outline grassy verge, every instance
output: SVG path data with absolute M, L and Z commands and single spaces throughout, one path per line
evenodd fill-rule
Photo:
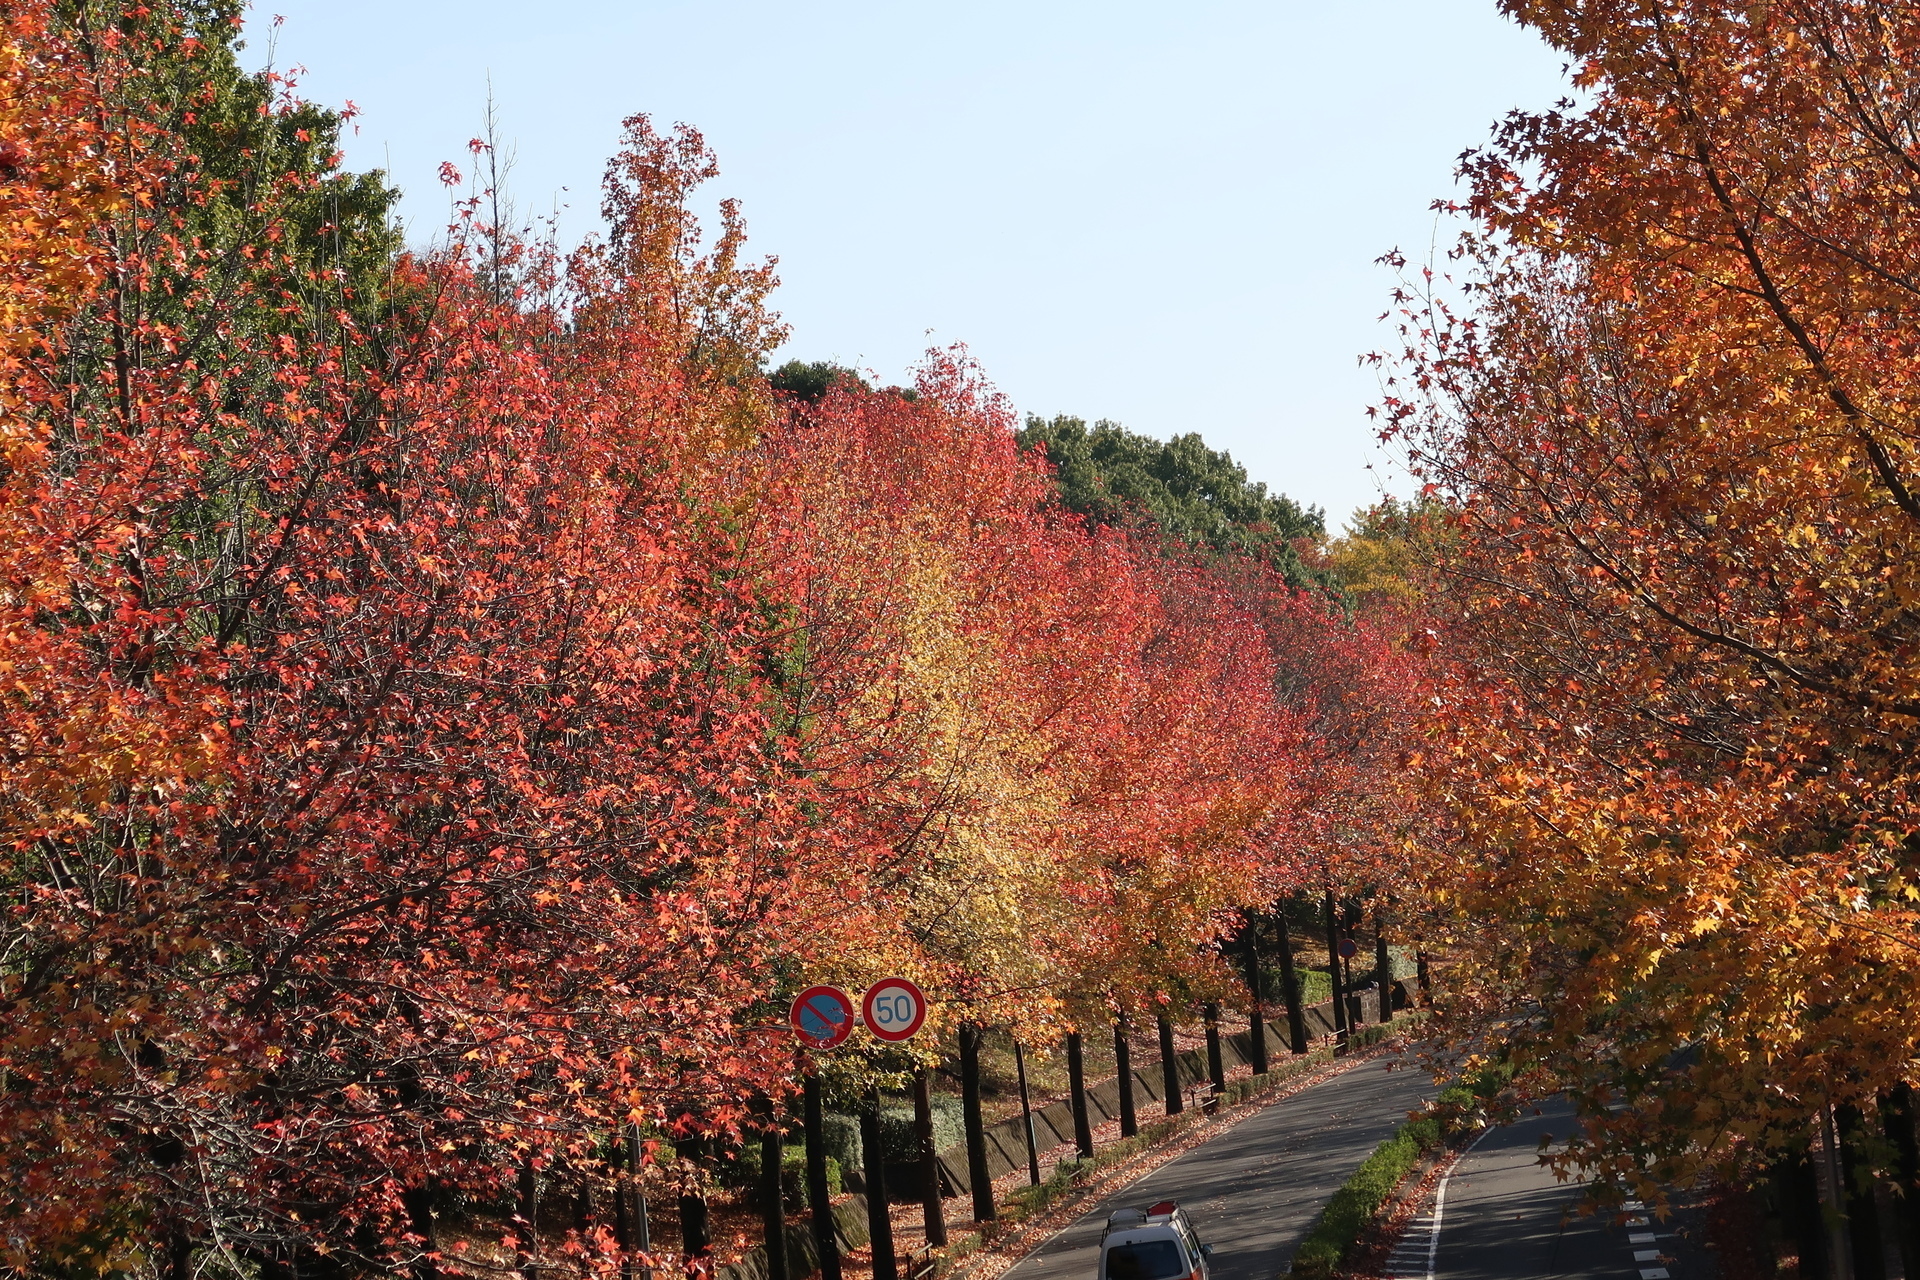
M 1311 1280 L 1330 1280 L 1356 1241 L 1404 1177 L 1419 1163 L 1421 1156 L 1440 1142 L 1440 1126 L 1436 1120 L 1422 1119 L 1407 1124 L 1374 1151 L 1353 1175 L 1337 1190 L 1295 1254 L 1290 1275 Z
M 1401 1126 L 1392 1137 L 1381 1143 L 1331 1198 L 1295 1254 L 1289 1275 L 1304 1280 L 1332 1280 L 1353 1248 L 1406 1176 L 1421 1163 L 1422 1157 L 1457 1136 L 1478 1127 L 1471 1114 L 1506 1081 L 1497 1068 L 1473 1080 L 1451 1084 L 1424 1115 Z

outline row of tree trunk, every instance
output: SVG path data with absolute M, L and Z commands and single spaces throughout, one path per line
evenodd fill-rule
M 1251 1065 L 1257 1075 L 1270 1071 L 1266 1018 L 1268 1003 L 1261 961 L 1264 933 L 1278 951 L 1290 1052 L 1303 1054 L 1309 1045 L 1292 941 L 1285 913 L 1249 920 L 1240 937 L 1250 999 Z M 809 1073 L 801 1091 L 807 1158 L 805 1183 L 822 1280 L 842 1280 L 828 1188 L 820 1081 Z M 963 1024 L 959 1044 L 966 1151 L 975 1220 L 990 1221 L 997 1216 L 986 1150 L 979 1061 L 983 1027 Z M 859 1111 L 875 1280 L 897 1280 L 879 1119 L 881 1100 L 877 1089 L 861 1100 Z M 612 1207 L 612 1228 L 623 1250 L 644 1254 L 652 1249 L 647 1204 L 638 1179 L 642 1150 L 638 1129 L 623 1130 L 611 1154 L 618 1187 Z M 770 1280 L 791 1280 L 782 1185 L 783 1135 L 768 1106 L 761 1143 L 763 1225 Z M 915 1130 L 927 1241 L 937 1247 L 948 1242 L 932 1116 L 930 1077 L 923 1069 L 913 1079 Z M 1341 1042 L 1364 1016 L 1353 990 L 1350 957 L 1341 956 L 1342 923 L 1351 932 L 1359 923 L 1357 910 L 1349 906 L 1344 919 L 1330 890 L 1323 901 L 1337 1034 Z M 711 1273 L 712 1247 L 706 1200 L 692 1187 L 678 1199 L 683 1256 L 689 1274 Z M 1085 1160 L 1094 1154 L 1087 1090 L 1084 1035 L 1076 1029 L 1065 1038 L 1076 1155 Z M 539 1176 L 530 1162 L 521 1169 L 515 1212 L 521 1269 L 530 1275 L 538 1254 Z M 1124 1016 L 1111 1027 L 1118 1078 L 1121 1135 L 1128 1138 L 1139 1132 L 1128 1021 Z M 1157 1020 L 1165 1112 L 1173 1116 L 1184 1110 L 1172 1021 L 1163 1014 Z M 1210 1093 L 1202 1104 L 1211 1111 L 1226 1086 L 1218 1004 L 1203 1006 Z M 1016 1040 L 1015 1050 L 1030 1182 L 1038 1185 L 1041 1175 L 1023 1049 Z M 1392 1018 L 1392 979 L 1386 931 L 1376 918 L 1374 956 L 1381 1022 Z M 705 1140 L 694 1138 L 678 1142 L 679 1156 L 698 1162 L 705 1156 Z M 592 1221 L 591 1196 L 583 1190 L 577 1200 L 578 1226 Z M 431 1206 L 423 1203 L 421 1235 L 430 1238 Z M 438 1280 L 430 1260 L 417 1272 L 422 1280 Z M 1781 1187 L 1798 1187 L 1784 1168 Z M 1426 988 L 1424 956 L 1420 984 Z
M 1917 1106 L 1913 1090 L 1904 1083 L 1881 1098 L 1877 1116 L 1848 1105 L 1823 1109 L 1815 1136 L 1775 1158 L 1768 1181 L 1783 1232 L 1798 1255 L 1800 1280 L 1885 1280 L 1890 1259 L 1873 1178 L 1865 1166 L 1885 1160 L 1891 1167 L 1894 1254 L 1906 1276 L 1920 1276 L 1920 1165 L 1920 1142 L 1916 1141 Z M 1832 1206 L 1824 1205 L 1821 1184 L 1824 1179 Z
M 1280 914 L 1248 924 L 1241 934 L 1251 1006 L 1252 1070 L 1263 1075 L 1271 1069 L 1267 1046 L 1267 1000 L 1260 962 L 1260 934 L 1270 930 L 1277 938 L 1291 1053 L 1304 1055 L 1309 1049 L 1304 1010 L 1286 918 Z M 986 1145 L 979 1062 L 983 1027 L 966 1022 L 959 1034 L 963 1121 L 974 1220 L 985 1222 L 997 1218 Z M 875 1280 L 897 1280 L 878 1122 L 880 1100 L 877 1091 L 864 1099 L 860 1117 L 869 1226 L 874 1248 Z M 809 1200 L 823 1280 L 840 1280 L 839 1259 L 827 1194 L 817 1081 L 809 1075 L 805 1091 Z M 924 1069 L 914 1076 L 915 1123 L 926 1238 L 931 1245 L 944 1246 L 948 1240 L 933 1127 L 929 1075 Z M 1335 896 L 1328 890 L 1324 903 L 1337 1035 L 1342 1044 L 1364 1016 L 1353 990 L 1350 959 L 1341 955 L 1340 919 Z M 1084 1038 L 1077 1029 L 1066 1036 L 1070 1102 L 1077 1157 L 1091 1158 L 1094 1151 L 1086 1088 Z M 1119 1091 L 1120 1129 L 1123 1139 L 1138 1133 L 1128 1020 L 1122 1016 L 1112 1027 Z M 763 1201 L 771 1206 L 765 1226 L 770 1280 L 788 1280 L 775 1151 L 770 1146 L 761 1163 L 773 1172 Z M 1163 1014 L 1157 1021 L 1165 1114 L 1176 1115 L 1184 1110 L 1172 1021 Z M 1211 1112 L 1226 1084 L 1217 1003 L 1203 1008 L 1211 1091 L 1204 1104 Z M 1374 957 L 1380 1022 L 1391 1021 L 1393 984 L 1386 928 L 1376 917 Z M 1037 1186 L 1041 1178 L 1023 1051 L 1016 1039 L 1015 1049 L 1029 1178 Z M 1348 908 L 1348 929 L 1358 925 L 1357 910 Z M 774 1130 L 766 1141 L 777 1145 L 780 1136 Z

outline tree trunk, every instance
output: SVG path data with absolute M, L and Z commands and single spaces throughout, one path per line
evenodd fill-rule
M 1827 1255 L 1832 1273 L 1844 1280 L 1857 1280 L 1852 1264 L 1851 1245 L 1845 1213 L 1846 1199 L 1845 1186 L 1846 1180 L 1839 1152 L 1839 1142 L 1832 1107 L 1827 1104 L 1819 1110 L 1823 1141 L 1824 1189 L 1830 1194 L 1829 1207 L 1832 1211 L 1824 1216 L 1827 1229 Z
M 1375 921 L 1376 929 L 1375 962 L 1377 983 L 1379 991 L 1378 1022 L 1383 1023 L 1392 1022 L 1392 967 L 1383 918 L 1376 907 Z
M 412 1268 L 413 1280 L 440 1280 L 441 1274 L 436 1262 L 428 1255 L 435 1250 L 434 1231 L 438 1190 L 430 1178 L 420 1186 L 408 1190 L 401 1195 L 402 1204 L 408 1216 L 410 1231 L 422 1240 L 423 1256 L 416 1260 Z M 187 1280 L 186 1274 L 181 1274 L 177 1280 Z
M 1292 1053 L 1305 1054 L 1309 1048 L 1303 1005 L 1284 908 L 1276 915 L 1281 966 L 1289 1033 L 1289 1048 Z
M 1886 1274 L 1879 1216 L 1869 1171 L 1861 1156 L 1861 1145 L 1866 1136 L 1866 1126 L 1860 1111 L 1851 1105 L 1834 1109 L 1840 1141 L 1841 1171 L 1845 1185 L 1842 1199 L 1847 1217 L 1855 1280 L 1884 1280 Z
M 979 1074 L 979 1048 L 980 1028 L 969 1022 L 961 1025 L 959 1034 L 961 1058 L 963 1115 L 969 1179 L 971 1186 L 975 1221 L 992 1221 L 996 1218 L 992 1183 L 987 1160 Z
M 928 1243 L 937 1247 L 944 1247 L 948 1240 L 941 1195 L 941 1177 L 932 1122 L 929 1079 L 925 1067 L 919 1067 L 914 1074 L 915 1131 L 918 1142 L 923 1185 L 923 1216 L 925 1236 Z
M 1225 1072 L 1219 1024 L 1220 1010 L 1218 1003 L 1207 1003 L 1203 1010 L 1206 1032 L 1209 1081 L 1212 1086 L 1212 1095 L 1207 1101 L 1206 1112 L 1212 1114 L 1218 1111 L 1225 1088 Z
M 1182 1113 L 1184 1105 L 1178 1071 L 1178 1061 L 1175 1049 L 1173 1025 L 1167 1015 L 1161 1014 L 1157 1020 L 1163 1079 L 1165 1113 L 1170 1116 Z
M 583 1174 L 575 1176 L 574 1183 L 575 1194 L 574 1199 L 573 1229 L 583 1237 L 590 1233 L 595 1224 L 595 1208 L 592 1181 Z
M 767 1258 L 768 1280 L 789 1280 L 789 1264 L 785 1237 L 786 1217 L 783 1171 L 784 1157 L 783 1135 L 769 1104 L 761 1142 L 761 1186 L 763 1240 Z
M 1345 994 L 1341 977 L 1341 957 L 1339 953 L 1339 938 L 1335 903 L 1333 891 L 1329 888 L 1325 893 L 1324 903 L 1332 1005 L 1334 1009 L 1336 1033 L 1340 1043 L 1345 1045 L 1349 1031 Z
M 1117 1085 L 1121 1115 L 1120 1120 L 1121 1137 L 1133 1137 L 1138 1131 L 1134 1097 L 1134 1081 L 1131 1068 L 1126 1019 L 1122 1018 L 1113 1027 L 1117 1074 Z
M 523 1159 L 519 1169 L 516 1202 L 516 1237 L 519 1247 L 518 1268 L 525 1273 L 530 1273 L 538 1257 L 537 1217 L 538 1211 L 538 1175 L 532 1156 Z
M 1785 1152 L 1774 1162 L 1771 1172 L 1784 1231 L 1795 1247 L 1799 1256 L 1798 1274 L 1801 1280 L 1829 1280 L 1831 1273 L 1827 1258 L 1826 1237 L 1818 1179 L 1809 1147 L 1803 1146 L 1797 1150 Z
M 818 1074 L 809 1069 L 803 1079 L 803 1110 L 806 1141 L 806 1173 L 812 1230 L 819 1259 L 821 1280 L 841 1280 L 841 1268 L 826 1169 L 822 1094 Z
M 873 1280 L 899 1280 L 889 1210 L 889 1200 L 885 1178 L 885 1158 L 879 1124 L 881 1101 L 879 1091 L 875 1089 L 870 1092 L 860 1112 L 863 1165 L 873 1263 Z M 770 1272 L 769 1280 L 786 1280 L 783 1255 L 783 1270 Z
M 1024 1051 L 1016 1033 L 1014 1041 L 1017 1077 L 1030 1180 L 1030 1185 L 1038 1186 L 1041 1181 L 1039 1166 L 1037 1140 L 1024 1061 Z
M 191 1280 L 193 1272 L 192 1261 L 194 1246 L 193 1239 L 184 1232 L 175 1230 L 168 1237 L 166 1247 L 166 1264 L 163 1273 L 165 1280 Z M 431 1259 L 422 1257 L 415 1265 L 415 1277 L 437 1277 L 438 1271 Z M 431 1252 L 432 1243 L 429 1237 L 424 1246 Z M 416 1226 L 415 1233 L 421 1234 Z
M 1266 1074 L 1270 1069 L 1266 1039 L 1264 985 L 1258 950 L 1257 927 L 1249 917 L 1243 929 L 1243 949 L 1251 1007 L 1250 1022 L 1250 1063 L 1252 1072 L 1256 1075 Z
M 1079 1031 L 1072 1031 L 1067 1034 L 1067 1053 L 1070 1089 L 1070 1106 L 1073 1122 L 1077 1156 L 1081 1159 L 1091 1159 L 1094 1153 L 1086 1090 L 1083 1037 Z
M 1920 1143 L 1916 1142 L 1916 1109 L 1913 1089 L 1904 1082 L 1895 1087 L 1882 1102 L 1883 1121 L 1895 1155 L 1895 1169 L 1901 1193 L 1897 1198 L 1897 1230 L 1905 1274 L 1913 1280 L 1920 1280 Z
M 679 1199 L 684 1269 L 688 1275 L 710 1275 L 712 1270 L 712 1242 L 707 1201 L 695 1182 L 691 1195 L 683 1191 Z M 679 1154 L 699 1166 L 705 1163 L 706 1139 L 695 1137 L 676 1144 Z

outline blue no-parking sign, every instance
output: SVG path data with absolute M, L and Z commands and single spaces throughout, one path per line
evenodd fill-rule
M 802 1043 L 813 1049 L 827 1049 L 838 1045 L 850 1035 L 855 1021 L 852 1001 L 844 992 L 832 986 L 816 985 L 803 990 L 794 1000 L 790 1008 L 790 1023 Z

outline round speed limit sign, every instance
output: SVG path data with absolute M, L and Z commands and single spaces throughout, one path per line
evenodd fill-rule
M 862 1003 L 863 1020 L 868 1030 L 876 1037 L 885 1041 L 904 1041 L 917 1033 L 925 1020 L 926 1000 L 920 989 L 912 982 L 904 978 L 887 978 L 868 989 Z

